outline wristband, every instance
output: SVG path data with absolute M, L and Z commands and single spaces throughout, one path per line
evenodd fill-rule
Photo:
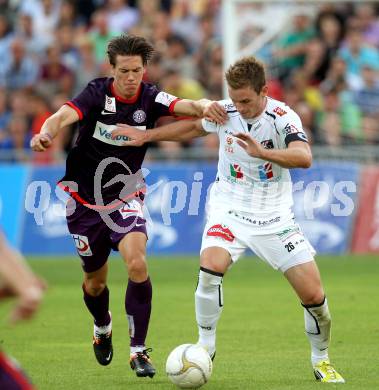
M 52 143 L 53 140 L 53 137 L 48 133 L 44 133 L 41 135 L 46 135 Z

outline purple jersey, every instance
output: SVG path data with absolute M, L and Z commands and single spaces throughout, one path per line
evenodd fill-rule
M 113 85 L 113 78 L 99 78 L 90 82 L 80 94 L 66 104 L 76 110 L 80 118 L 79 133 L 75 146 L 69 152 L 66 163 L 66 173 L 61 182 L 73 182 L 77 184 L 77 188 L 69 184 L 64 188 L 73 192 L 77 192 L 76 198 L 85 203 L 98 204 L 97 196 L 101 195 L 105 204 L 120 198 L 124 199 L 143 187 L 143 178 L 140 170 L 147 148 L 146 144 L 140 147 L 126 147 L 121 144 L 128 139 L 120 136 L 113 140 L 110 135 L 118 123 L 124 123 L 142 129 L 148 129 L 153 128 L 158 118 L 172 114 L 174 105 L 179 99 L 174 96 L 158 90 L 155 86 L 142 82 L 137 94 L 132 99 L 124 99 L 116 94 Z

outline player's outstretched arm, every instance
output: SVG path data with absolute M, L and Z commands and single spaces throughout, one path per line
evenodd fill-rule
M 10 320 L 14 322 L 32 317 L 40 305 L 45 287 L 45 283 L 35 275 L 26 263 L 23 257 L 14 249 L 10 248 L 3 235 L 0 232 L 0 281 L 1 285 L 0 292 L 0 298 L 8 296 L 14 296 L 18 299 L 16 305 L 11 314 Z
M 297 141 L 290 142 L 287 149 L 266 149 L 249 135 L 245 133 L 238 133 L 234 135 L 238 138 L 237 143 L 251 156 L 275 163 L 285 168 L 309 168 L 312 163 L 312 152 L 307 142 Z
M 187 116 L 199 118 L 205 118 L 215 122 L 219 124 L 224 124 L 228 118 L 226 110 L 217 102 L 206 99 L 202 99 L 195 101 L 187 99 L 182 99 L 177 102 L 174 107 L 174 114 L 181 116 Z
M 208 133 L 203 130 L 202 124 L 200 119 L 195 120 L 185 120 L 177 121 L 173 123 L 152 129 L 146 130 L 142 130 L 123 124 L 118 124 L 116 129 L 112 133 L 112 139 L 115 139 L 120 136 L 126 136 L 131 139 L 123 143 L 124 146 L 140 146 L 148 142 L 169 141 L 173 141 L 182 142 L 190 140 L 190 139 L 207 135 Z
M 53 140 L 57 134 L 60 129 L 75 122 L 79 120 L 79 115 L 74 109 L 67 105 L 63 105 L 59 110 L 47 119 L 42 126 L 39 134 L 36 134 L 31 140 L 30 145 L 33 151 L 39 152 L 43 152 L 52 145 Z

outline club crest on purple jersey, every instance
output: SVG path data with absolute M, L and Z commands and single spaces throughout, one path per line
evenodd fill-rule
M 146 114 L 143 110 L 139 109 L 140 110 L 136 110 L 133 114 L 133 120 L 137 123 L 143 123 L 146 119 Z

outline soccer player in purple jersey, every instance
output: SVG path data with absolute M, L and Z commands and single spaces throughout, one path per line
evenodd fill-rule
M 144 182 L 141 172 L 141 166 L 147 149 L 145 145 L 138 148 L 122 146 L 126 139 L 122 136 L 113 139 L 111 135 L 117 123 L 124 123 L 143 129 L 152 129 L 158 118 L 173 114 L 182 116 L 207 117 L 221 123 L 226 118 L 226 112 L 220 106 L 204 99 L 197 101 L 181 99 L 159 90 L 155 86 L 142 81 L 146 66 L 153 53 L 153 48 L 143 37 L 122 35 L 112 39 L 109 43 L 107 52 L 112 69 L 113 77 L 95 79 L 77 96 L 64 105 L 44 123 L 39 134 L 35 135 L 31 141 L 32 150 L 41 152 L 49 148 L 60 129 L 79 120 L 79 135 L 75 145 L 68 155 L 65 176 L 58 184 L 73 197 L 68 203 L 67 224 L 81 258 L 84 273 L 83 290 L 85 304 L 94 318 L 94 328 L 93 345 L 96 358 L 101 365 L 108 365 L 113 358 L 111 314 L 109 310 L 109 291 L 107 287 L 108 259 L 111 249 L 118 250 L 125 262 L 129 277 L 125 298 L 125 308 L 129 324 L 130 344 L 130 365 L 138 377 L 155 376 L 155 369 L 151 363 L 145 343 L 151 311 L 152 289 L 145 258 L 147 234 L 142 208 L 144 193 Z
M 43 296 L 44 283 L 29 269 L 21 255 L 9 246 L 0 229 L 0 300 L 9 297 L 16 297 L 17 303 L 10 316 L 10 320 L 14 322 L 31 318 L 35 313 L 39 307 Z M 0 350 L 0 389 L 13 390 L 31 390 L 35 389 L 25 375 L 20 369 L 5 353 Z

